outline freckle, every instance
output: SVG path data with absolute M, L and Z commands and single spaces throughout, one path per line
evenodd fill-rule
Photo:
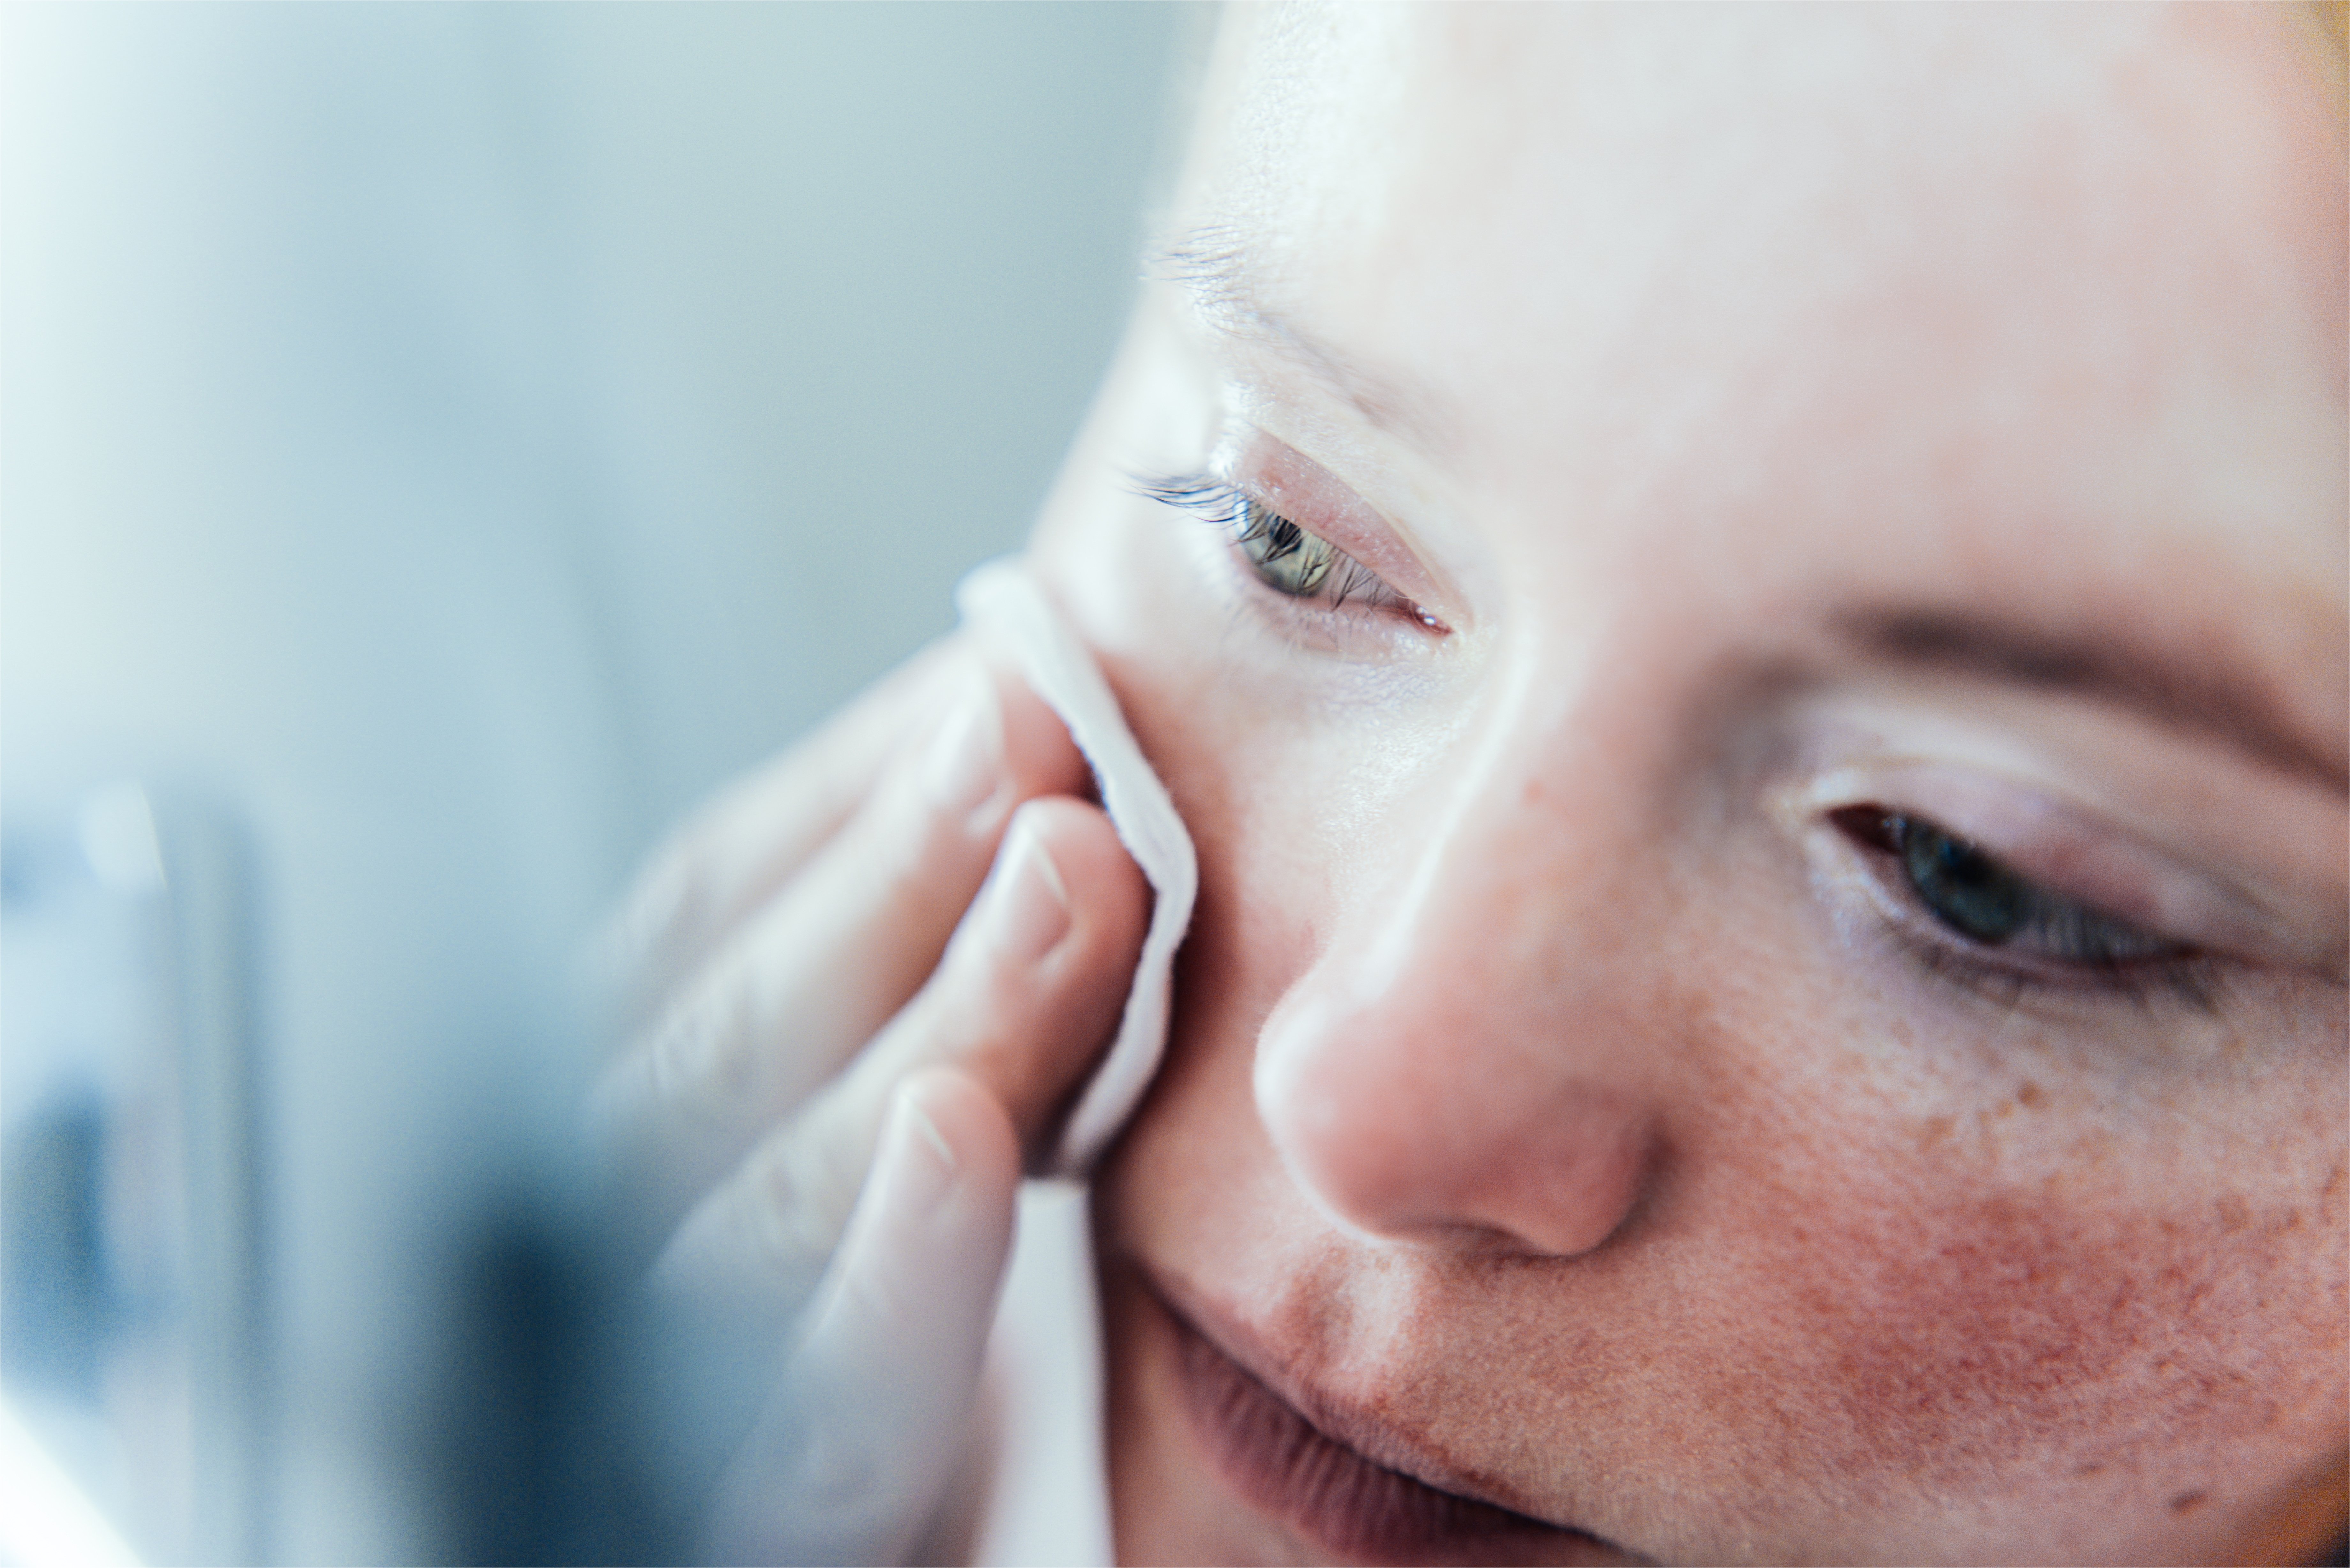
M 1929 1146 L 1946 1141 L 1951 1137 L 1954 1122 L 1952 1116 L 1943 1116 L 1930 1118 L 1922 1124 L 1921 1143 Z
M 2233 1233 L 2242 1229 L 2249 1220 L 2248 1208 L 2241 1198 L 2229 1196 L 2219 1199 L 2214 1207 L 2220 1230 L 2224 1233 Z
M 2208 1495 L 2205 1491 L 2197 1490 L 2181 1493 L 2171 1499 L 2168 1504 L 2169 1511 L 2174 1514 L 2186 1514 L 2201 1507 L 2208 1500 Z
M 2015 1097 L 2018 1104 L 2027 1107 L 2038 1105 L 2043 1099 L 2043 1092 L 2037 1084 L 2027 1080 L 2019 1087 Z
M 2077 1467 L 2075 1472 L 2076 1477 L 2093 1477 L 2103 1473 L 2106 1468 L 2102 1463 L 2089 1462 Z

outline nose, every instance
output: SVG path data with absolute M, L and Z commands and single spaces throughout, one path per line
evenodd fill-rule
M 1597 789 L 1573 804 L 1562 798 L 1553 747 L 1501 748 L 1397 834 L 1419 844 L 1399 876 L 1337 921 L 1323 956 L 1274 1008 L 1260 1036 L 1253 1079 L 1258 1113 L 1292 1174 L 1326 1210 L 1352 1229 L 1388 1241 L 1519 1255 L 1573 1256 L 1594 1250 L 1617 1231 L 1656 1175 L 1672 1051 L 1640 933 L 1651 931 L 1637 807 L 1612 809 Z

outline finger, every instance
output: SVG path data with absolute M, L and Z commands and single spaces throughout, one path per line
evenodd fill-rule
M 1007 820 L 1023 799 L 1081 784 L 1086 766 L 1059 720 L 1016 676 L 973 661 L 955 704 L 916 756 L 881 782 L 869 804 L 695 977 L 639 1046 L 613 1067 L 598 1095 L 603 1129 L 647 1183 L 648 1222 L 661 1224 L 740 1158 L 754 1139 L 795 1107 L 878 1032 L 922 984 L 983 877 Z
M 956 670 L 971 655 L 962 639 L 955 636 L 929 646 L 822 724 L 813 735 L 728 786 L 657 848 L 596 945 L 596 962 L 630 1017 L 705 959 L 745 917 L 785 882 L 849 819 L 891 756 L 937 717 Z
M 662 1272 L 680 1285 L 791 1301 L 823 1265 L 858 1194 L 890 1096 L 903 1079 L 930 1066 L 951 1066 L 979 1082 L 1009 1114 L 1025 1148 L 1040 1157 L 1088 1070 L 1115 1030 L 1148 920 L 1149 888 L 1098 807 L 1066 797 L 1047 797 L 1021 806 L 987 883 L 931 981 L 848 1070 L 786 1126 L 767 1137 L 684 1222 L 661 1262 Z
M 946 1482 L 966 1428 L 1012 1235 L 1021 1155 L 1007 1113 L 973 1078 L 948 1069 L 910 1076 L 897 1089 L 873 1169 L 769 1411 L 722 1484 L 712 1545 L 713 1561 L 846 1563 L 900 1562 Z

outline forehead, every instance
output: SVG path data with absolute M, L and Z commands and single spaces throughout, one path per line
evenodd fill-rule
M 2055 544 L 2114 589 L 2178 602 L 2188 579 L 2215 621 L 2272 620 L 2277 658 L 2322 673 L 2312 701 L 2339 707 L 2344 589 L 2344 206 L 2336 109 L 2289 12 L 2262 8 L 1340 6 L 1235 9 L 1183 206 L 1229 244 L 1265 309 L 1432 411 L 1416 428 L 1482 520 L 1552 533 L 1565 490 L 1586 541 L 1615 518 L 1626 534 L 1769 524 L 1777 564 L 1803 563 L 1805 538 L 1827 546 L 1904 527 L 1993 585 Z
M 1428 338 L 1555 359 L 1562 348 L 1602 354 L 1669 307 L 1687 328 L 1733 351 L 1831 306 L 2036 341 L 2052 320 L 2078 320 L 2067 345 L 2127 320 L 2124 352 L 2207 355 L 2223 368 L 2291 349 L 2338 388 L 2342 269 L 2341 138 L 2285 15 L 2266 8 L 1927 7 L 1238 7 L 1200 166 L 1209 204 L 1262 245 L 1261 262 L 1327 313 L 1366 325 L 1409 309 Z M 2178 308 L 2209 331 L 2149 334 L 2147 314 Z

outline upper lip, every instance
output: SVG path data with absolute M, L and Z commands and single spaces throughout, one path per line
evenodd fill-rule
M 1378 1417 L 1328 1396 L 1290 1371 L 1243 1320 L 1218 1309 L 1198 1293 L 1153 1271 L 1145 1271 L 1146 1281 L 1164 1309 L 1325 1436 L 1375 1464 L 1440 1491 L 1519 1515 L 1528 1526 L 1570 1532 L 1609 1545 L 1581 1526 L 1534 1515 L 1448 1457 L 1407 1436 Z

